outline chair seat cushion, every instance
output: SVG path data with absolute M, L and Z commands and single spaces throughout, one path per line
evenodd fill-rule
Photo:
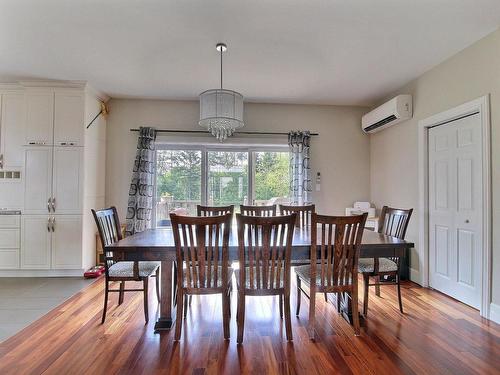
M 271 288 L 270 283 L 270 269 L 269 272 L 268 280 L 269 284 L 269 288 L 262 288 L 262 284 L 259 285 L 259 288 L 257 285 L 257 279 L 255 269 L 254 270 L 253 281 L 253 285 L 251 285 L 250 281 L 250 274 L 249 267 L 245 267 L 245 289 L 279 289 L 284 288 L 284 271 L 285 270 L 281 269 L 280 274 L 280 279 L 278 283 L 276 279 L 276 273 L 274 276 L 274 282 Z M 235 272 L 238 289 L 240 286 L 240 271 L 238 268 Z M 261 282 L 263 279 L 261 274 Z
M 123 278 L 130 277 L 130 278 L 134 277 L 133 270 L 134 262 L 130 261 L 121 261 L 116 263 L 115 263 L 110 267 L 108 272 L 110 277 L 118 277 Z M 161 262 L 145 261 L 138 262 L 139 272 L 139 277 L 143 278 L 148 277 L 155 273 Z
M 294 269 L 296 273 L 299 277 L 300 278 L 308 283 L 310 283 L 311 275 L 311 266 L 309 265 L 304 265 L 300 266 L 294 267 Z M 321 285 L 321 277 L 320 264 L 317 264 L 316 269 L 316 285 Z M 349 283 L 351 283 L 351 279 L 349 276 Z
M 358 261 L 358 273 L 369 273 L 374 272 L 374 258 L 360 258 Z M 387 258 L 379 258 L 379 267 L 378 272 L 393 272 L 398 270 L 397 263 Z
M 215 283 L 215 276 L 213 272 L 211 275 L 211 279 L 210 288 L 218 288 L 222 287 L 222 266 L 218 266 L 217 276 L 217 283 Z M 183 267 L 183 284 L 186 288 L 187 284 L 187 270 L 185 264 Z M 228 287 L 231 283 L 233 273 L 233 269 L 230 267 L 228 267 Z M 208 282 L 205 286 L 199 287 L 202 288 L 208 287 Z M 197 266 L 197 273 L 199 276 L 199 270 Z M 191 280 L 192 278 L 192 268 L 191 270 Z

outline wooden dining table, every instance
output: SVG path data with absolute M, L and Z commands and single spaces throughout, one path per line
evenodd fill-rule
M 161 289 L 159 317 L 155 325 L 155 332 L 169 330 L 175 322 L 175 289 L 176 285 L 175 268 L 176 253 L 173 235 L 171 227 L 146 230 L 127 237 L 107 247 L 108 251 L 112 251 L 117 260 L 161 261 Z M 409 249 L 415 247 L 413 243 L 365 229 L 360 250 L 360 258 L 385 257 L 405 257 Z M 296 228 L 294 233 L 292 247 L 292 262 L 296 264 L 306 264 L 310 256 L 311 238 L 310 228 Z M 229 260 L 238 260 L 238 242 L 236 228 L 232 228 L 229 240 Z M 344 311 L 344 316 L 349 320 L 349 311 Z M 319 236 L 322 231 L 317 231 Z

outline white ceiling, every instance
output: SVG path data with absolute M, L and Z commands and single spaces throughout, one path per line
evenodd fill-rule
M 2 81 L 28 78 L 74 80 L 84 80 L 113 97 L 145 97 L 179 99 L 192 99 L 205 89 L 217 87 L 219 83 L 219 59 L 214 47 L 217 41 L 227 42 L 229 49 L 225 55 L 224 86 L 239 91 L 250 101 L 331 104 L 369 104 L 391 92 L 497 28 L 500 23 L 500 0 L 171 0 L 0 0 L 0 77 Z

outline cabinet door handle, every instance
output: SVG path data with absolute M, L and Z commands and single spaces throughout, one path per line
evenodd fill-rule
M 56 219 L 54 217 L 52 220 L 52 232 L 56 231 L 55 230 Z
M 52 209 L 54 213 L 56 209 L 56 198 L 52 198 Z
M 4 165 L 3 160 L 3 154 L 0 154 L 0 169 L 3 169 Z
M 49 216 L 47 224 L 47 231 L 50 232 L 50 226 L 51 220 Z
M 50 213 L 51 207 L 51 199 L 49 196 L 47 203 L 47 208 L 49 213 Z

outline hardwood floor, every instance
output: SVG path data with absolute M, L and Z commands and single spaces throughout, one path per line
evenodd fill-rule
M 382 287 L 382 299 L 370 294 L 369 316 L 361 330 L 361 336 L 355 337 L 351 326 L 337 314 L 335 306 L 317 297 L 317 342 L 310 341 L 306 329 L 307 323 L 308 301 L 303 297 L 300 317 L 292 316 L 294 341 L 287 343 L 276 297 L 248 298 L 244 341 L 242 346 L 236 346 L 236 316 L 231 317 L 231 341 L 223 341 L 221 297 L 193 297 L 179 343 L 173 343 L 173 330 L 156 336 L 152 329 L 157 308 L 155 295 L 150 296 L 150 323 L 144 326 L 142 299 L 141 293 L 129 293 L 121 306 L 117 306 L 117 296 L 111 295 L 107 319 L 104 325 L 99 324 L 103 301 L 103 279 L 97 281 L 33 324 L 0 345 L 0 374 L 157 374 L 161 373 L 170 374 L 335 374 L 500 374 L 500 326 L 480 318 L 478 312 L 437 292 L 421 288 L 412 283 L 403 284 L 404 316 L 399 313 L 395 287 Z M 292 287 L 292 315 L 295 307 L 295 288 Z M 236 294 L 232 295 L 232 311 L 236 312 Z

